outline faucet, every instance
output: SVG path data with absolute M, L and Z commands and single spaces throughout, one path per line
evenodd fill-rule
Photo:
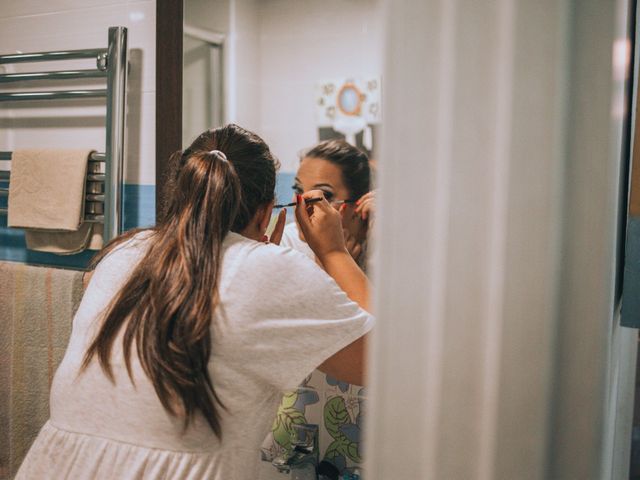
M 276 457 L 271 460 L 272 465 L 281 473 L 290 473 L 291 480 L 317 480 L 316 468 L 318 464 L 318 425 L 310 424 L 301 424 L 299 425 L 293 425 L 293 431 L 291 437 L 291 442 L 292 448 L 283 454 Z

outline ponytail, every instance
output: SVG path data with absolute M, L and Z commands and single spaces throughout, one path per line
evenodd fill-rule
M 211 149 L 204 151 L 197 141 L 182 155 L 172 194 L 163 223 L 154 229 L 147 252 L 109 307 L 99 331 L 85 354 L 82 369 L 87 368 L 95 354 L 106 375 L 115 382 L 110 360 L 111 351 L 118 332 L 124 328 L 123 349 L 126 367 L 132 382 L 131 352 L 134 341 L 142 369 L 151 381 L 164 408 L 173 416 L 183 417 L 186 429 L 198 410 L 202 413 L 217 436 L 221 435 L 219 407 L 224 408 L 216 394 L 208 368 L 212 345 L 211 326 L 214 310 L 219 300 L 218 295 L 222 244 L 227 234 L 237 223 L 238 212 L 265 200 L 252 198 L 251 192 L 244 187 L 234 165 L 242 166 L 246 157 L 239 152 L 234 160 L 233 149 L 223 154 L 224 139 L 245 149 L 258 141 L 264 155 L 251 159 L 275 174 L 275 161 L 263 141 L 258 137 L 235 126 L 204 133 Z M 118 245 L 136 233 L 132 232 L 120 237 L 106 248 L 95 261 L 94 266 Z M 273 186 L 267 184 L 266 189 L 273 199 Z M 250 185 L 255 185 L 266 180 L 251 179 Z M 223 129 L 235 129 L 230 133 Z

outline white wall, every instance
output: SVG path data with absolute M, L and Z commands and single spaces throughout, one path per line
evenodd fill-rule
M 185 9 L 184 10 L 184 20 L 185 24 L 214 32 L 226 34 L 229 30 L 230 8 L 230 0 L 184 0 Z
M 260 80 L 259 15 L 258 0 L 185 0 L 185 23 L 224 36 L 223 54 L 224 58 L 224 115 L 226 123 L 237 123 L 244 127 L 257 132 L 260 128 L 260 117 L 259 86 Z
M 228 60 L 233 57 L 228 86 L 232 94 L 229 97 L 229 120 L 256 132 L 260 132 L 260 86 L 262 79 L 261 73 L 259 35 L 260 30 L 259 15 L 259 0 L 231 0 L 231 35 L 229 39 L 229 45 Z
M 260 3 L 259 15 L 260 27 L 260 132 L 279 158 L 284 172 L 297 170 L 299 151 L 312 145 L 318 141 L 314 97 L 314 86 L 320 80 L 362 75 L 381 74 L 383 58 L 383 23 L 380 0 L 265 0 Z
M 107 34 L 109 26 L 124 26 L 128 28 L 128 43 L 130 51 L 130 62 L 127 128 L 127 152 L 124 182 L 136 184 L 155 184 L 155 0 L 52 0 L 45 2 L 34 0 L 3 0 L 0 10 L 0 54 L 68 49 L 101 48 L 107 46 Z M 14 150 L 20 148 L 93 148 L 104 152 L 105 142 L 104 100 L 78 102 L 62 101 L 12 103 L 11 110 L 0 104 L 0 150 Z M 92 68 L 96 65 L 90 61 L 65 61 L 52 63 L 4 65 L 4 72 L 34 71 L 70 68 Z M 15 90 L 50 89 L 51 82 L 37 88 L 30 85 L 12 86 Z M 75 82 L 73 87 L 96 86 L 96 82 Z M 59 82 L 64 90 L 65 82 Z
M 315 112 L 315 86 L 319 81 L 354 76 L 380 75 L 382 71 L 383 49 L 383 21 L 380 0 L 214 0 L 186 0 L 186 21 L 195 26 L 228 35 L 225 41 L 225 59 L 226 121 L 237 123 L 260 134 L 270 146 L 282 163 L 281 172 L 294 172 L 297 168 L 299 151 L 318 142 L 318 136 Z

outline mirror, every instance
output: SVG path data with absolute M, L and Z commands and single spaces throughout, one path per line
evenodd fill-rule
M 201 131 L 228 123 L 235 123 L 255 132 L 264 139 L 281 163 L 277 178 L 277 203 L 285 204 L 291 201 L 294 191 L 307 190 L 321 184 L 327 198 L 335 202 L 356 201 L 341 175 L 301 169 L 303 153 L 326 139 L 342 139 L 367 153 L 372 165 L 377 153 L 382 107 L 381 102 L 383 49 L 382 4 L 376 0 L 245 0 L 184 0 L 182 141 L 184 149 Z M 343 474 L 361 468 L 360 429 L 366 394 L 362 387 L 341 382 L 316 370 L 297 391 L 286 393 L 269 437 L 263 446 L 263 458 L 272 460 L 290 450 L 294 424 L 313 424 L 319 426 L 319 459 L 333 463 Z M 350 227 L 356 242 L 366 244 L 368 219 L 364 222 L 352 215 Z M 293 234 L 288 245 L 309 255 L 310 250 L 297 234 Z M 355 204 L 348 203 L 342 208 L 355 210 Z M 277 479 L 277 471 L 268 464 Z M 288 221 L 294 220 L 289 211 Z
M 361 111 L 361 106 L 366 97 L 366 96 L 359 91 L 356 85 L 350 82 L 343 84 L 337 97 L 337 104 L 340 110 L 344 115 L 351 116 L 358 116 Z
M 223 83 L 223 70 L 224 66 L 223 55 L 224 35 L 185 25 L 183 41 L 183 124 L 182 143 L 185 147 L 198 135 L 206 129 L 205 125 L 216 126 L 224 124 Z

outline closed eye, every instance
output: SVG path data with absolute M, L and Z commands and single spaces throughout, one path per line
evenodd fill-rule
M 334 197 L 335 196 L 333 192 L 326 190 L 321 189 L 322 192 L 324 197 L 327 201 L 332 201 Z M 300 185 L 296 184 L 291 187 L 295 194 L 299 194 L 300 195 L 304 193 L 303 189 Z
M 334 197 L 334 196 L 333 192 L 329 192 L 329 191 L 322 190 L 324 196 L 327 201 L 331 201 Z

